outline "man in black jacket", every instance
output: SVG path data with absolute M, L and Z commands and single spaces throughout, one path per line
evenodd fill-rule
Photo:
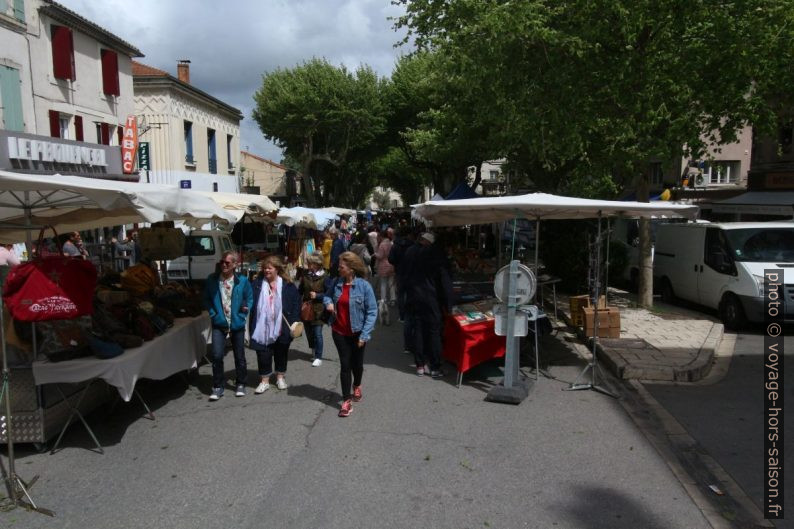
M 407 250 L 403 258 L 405 269 L 403 277 L 403 283 L 406 294 L 406 306 L 410 308 L 408 314 L 410 326 L 413 332 L 413 349 L 418 377 L 429 373 L 433 378 L 440 378 L 444 376 L 441 366 L 442 337 L 444 316 L 451 311 L 452 287 L 449 263 L 442 249 L 435 244 L 435 237 L 432 233 L 426 232 L 420 235 L 418 242 Z
M 412 230 L 408 227 L 402 227 L 398 232 L 388 256 L 389 263 L 393 265 L 395 270 L 395 279 L 397 300 L 399 319 L 403 324 L 404 352 L 410 354 L 413 349 L 413 338 L 412 333 L 407 316 L 406 297 L 402 277 L 406 270 L 403 259 L 408 248 L 414 244 Z

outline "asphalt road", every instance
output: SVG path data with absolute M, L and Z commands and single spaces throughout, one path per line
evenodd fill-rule
M 156 421 L 145 420 L 139 403 L 120 404 L 112 411 L 88 417 L 106 451 L 102 456 L 90 450 L 92 443 L 79 424 L 72 425 L 56 455 L 35 453 L 29 445 L 21 447 L 17 468 L 22 478 L 41 477 L 32 490 L 35 501 L 56 513 L 55 519 L 19 509 L 0 513 L 0 526 L 7 528 L 113 528 L 321 527 L 325 529 L 356 527 L 521 528 L 697 529 L 710 527 L 662 458 L 615 400 L 591 391 L 561 392 L 580 373 L 583 363 L 562 340 L 544 338 L 541 356 L 553 378 L 541 378 L 526 401 L 517 406 L 485 402 L 485 393 L 501 373 L 497 362 L 484 364 L 468 374 L 461 389 L 456 389 L 452 372 L 441 381 L 415 375 L 409 357 L 401 353 L 400 324 L 378 328 L 366 354 L 363 398 L 350 418 L 338 419 L 338 362 L 326 328 L 327 355 L 323 367 L 313 369 L 304 338 L 294 342 L 287 377 L 290 389 L 254 396 L 255 360 L 249 352 L 251 382 L 248 396 L 236 399 L 229 391 L 219 402 L 209 403 L 210 367 L 204 365 L 188 384 L 177 376 L 162 382 L 141 383 L 139 388 L 157 415 Z M 227 376 L 233 375 L 231 357 L 227 357 Z
M 731 476 L 758 507 L 762 509 L 764 468 L 763 391 L 763 335 L 759 329 L 736 335 L 736 346 L 727 375 L 719 381 L 712 384 L 683 386 L 646 384 L 646 388 L 684 427 L 706 452 L 714 458 Z M 787 446 L 790 452 L 794 438 L 794 335 L 785 338 L 784 377 L 787 381 L 784 392 L 787 406 L 784 417 Z M 785 469 L 786 477 L 785 490 L 790 500 L 794 484 L 794 457 L 788 453 Z M 789 500 L 787 519 L 774 522 L 778 528 L 794 528 L 794 507 Z M 792 334 L 792 329 L 786 329 L 786 334 Z

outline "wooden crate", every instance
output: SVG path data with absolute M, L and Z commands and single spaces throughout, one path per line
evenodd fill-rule
M 579 327 L 583 326 L 583 318 L 581 310 L 582 308 L 591 306 L 589 295 L 570 296 L 569 300 L 571 320 L 575 326 Z M 599 296 L 599 308 L 605 308 L 606 304 L 605 296 Z
M 620 338 L 620 313 L 618 307 L 608 307 L 598 310 L 598 337 Z M 595 317 L 595 312 L 593 308 L 589 307 L 583 307 L 581 311 L 584 322 L 584 330 L 585 336 L 593 336 Z

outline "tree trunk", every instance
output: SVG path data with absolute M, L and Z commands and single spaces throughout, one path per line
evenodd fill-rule
M 638 294 L 638 306 L 645 308 L 651 308 L 653 304 L 653 267 L 650 223 L 650 219 L 646 217 L 641 217 L 639 223 L 639 253 Z M 637 188 L 637 200 L 641 202 L 649 202 L 649 180 L 647 171 L 642 174 L 639 180 Z
M 303 164 L 303 183 L 302 190 L 308 207 L 314 208 L 316 204 L 315 197 L 315 193 L 312 178 L 310 172 L 312 164 L 312 138 L 309 137 L 304 140 L 304 144 L 302 160 Z

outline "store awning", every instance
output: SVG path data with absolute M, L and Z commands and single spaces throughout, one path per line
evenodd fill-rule
M 749 191 L 740 195 L 727 199 L 712 203 L 712 211 L 716 213 L 728 213 L 785 216 L 794 216 L 794 191 Z
M 250 216 L 262 218 L 275 213 L 279 208 L 274 202 L 264 195 L 218 192 L 196 191 L 202 195 L 209 197 L 221 207 L 236 217 L 237 221 L 246 213 Z

